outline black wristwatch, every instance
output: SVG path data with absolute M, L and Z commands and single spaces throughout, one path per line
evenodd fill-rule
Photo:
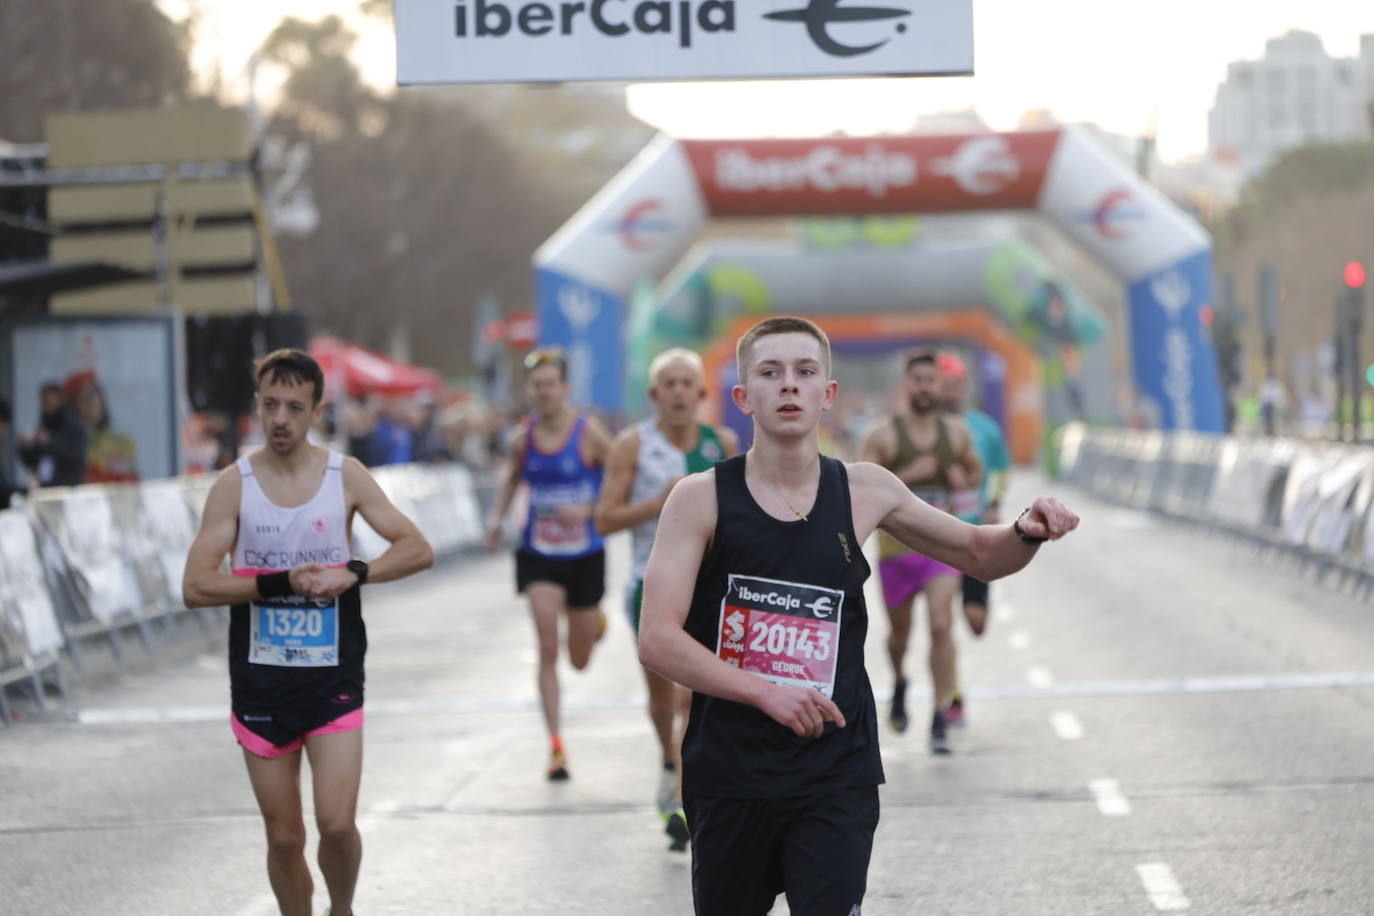
M 1029 507 L 1013 522 L 1013 528 L 1017 536 L 1025 543 L 1035 545 L 1043 544 L 1050 539 L 1047 537 L 1035 537 L 1028 534 L 1022 528 L 1020 523 L 1025 514 L 1030 511 Z
M 356 585 L 360 586 L 366 583 L 368 578 L 369 568 L 367 563 L 360 560 L 354 559 L 347 562 L 346 567 L 350 572 L 354 573 L 357 578 Z

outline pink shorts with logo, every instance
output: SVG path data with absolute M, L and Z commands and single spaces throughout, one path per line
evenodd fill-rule
M 360 707 L 305 734 L 285 746 L 277 746 L 251 731 L 241 723 L 235 715 L 231 713 L 231 728 L 239 744 L 255 755 L 267 759 L 274 759 L 295 752 L 303 747 L 305 739 L 310 737 L 354 731 L 362 728 L 364 723 L 364 710 Z
M 878 566 L 884 600 L 889 608 L 902 604 L 924 588 L 932 579 L 944 575 L 959 577 L 963 575 L 959 570 L 920 554 L 913 553 L 895 557 L 880 559 Z

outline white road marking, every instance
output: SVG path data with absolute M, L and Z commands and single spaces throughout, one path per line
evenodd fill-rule
M 1121 791 L 1119 785 L 1116 780 L 1108 779 L 1098 779 L 1090 782 L 1089 788 L 1095 799 L 1098 809 L 1104 816 L 1113 817 L 1120 817 L 1129 815 L 1131 811 L 1130 803 Z
M 1031 641 L 1029 634 L 1023 630 L 1015 630 L 1008 636 L 1008 643 L 1011 648 L 1016 651 L 1024 651 L 1029 648 Z
M 1027 670 L 1026 675 L 1027 680 L 1030 685 L 1036 688 L 1048 688 L 1053 686 L 1054 680 L 1052 672 L 1048 668 L 1041 666 L 1033 666 Z
M 1072 711 L 1058 711 L 1051 716 L 1051 723 L 1058 737 L 1066 741 L 1073 741 L 1081 739 L 1085 733 L 1085 729 L 1078 717 Z
M 1137 871 L 1151 901 L 1158 911 L 1177 911 L 1189 909 L 1191 904 L 1183 892 L 1167 863 L 1146 863 L 1135 866 Z

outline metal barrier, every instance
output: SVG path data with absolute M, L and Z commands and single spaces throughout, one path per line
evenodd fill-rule
M 64 658 L 81 671 L 84 646 L 93 639 L 106 644 L 117 661 L 124 660 L 121 634 L 132 633 L 148 656 L 177 635 L 184 619 L 194 620 L 203 635 L 211 633 L 205 610 L 187 611 L 181 603 L 182 570 L 214 478 L 200 476 L 127 484 L 40 489 L 22 509 L 0 511 L 0 719 L 8 726 L 12 718 L 6 688 L 13 684 L 29 687 L 39 707 L 47 707 L 46 688 L 52 686 L 65 697 Z M 379 468 L 374 475 L 393 502 L 416 523 L 440 557 L 473 547 L 482 542 L 482 506 L 490 502 L 494 483 L 488 476 L 477 477 L 461 465 L 405 465 Z M 388 543 L 358 517 L 353 530 L 354 554 L 370 560 L 385 550 Z
M 1310 567 L 1320 578 L 1335 573 L 1343 586 L 1356 585 L 1367 597 L 1374 589 L 1374 449 L 1298 440 L 1255 440 L 1195 433 L 1091 428 L 1078 424 L 1066 428 L 1059 439 L 1061 476 L 1099 497 L 1124 505 L 1151 510 L 1228 532 Z

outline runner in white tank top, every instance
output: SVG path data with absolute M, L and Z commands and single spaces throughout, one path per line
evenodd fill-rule
M 224 471 L 209 492 L 199 532 L 188 554 L 182 594 L 187 607 L 230 606 L 231 727 L 243 748 L 248 773 L 267 828 L 269 878 L 282 914 L 310 913 L 313 888 L 302 841 L 299 775 L 302 748 L 308 749 L 314 777 L 316 819 L 320 827 L 319 861 L 334 914 L 350 913 L 362 851 L 355 816 L 362 761 L 363 660 L 367 645 L 358 590 L 364 583 L 397 579 L 431 566 L 434 552 L 414 524 L 396 509 L 360 463 L 309 444 L 306 433 L 322 414 L 323 373 L 313 359 L 299 350 L 278 350 L 257 363 L 257 407 L 268 444 Z M 348 529 L 356 511 L 392 546 L 369 564 L 351 558 Z M 232 554 L 232 573 L 219 570 L 226 554 Z
M 711 468 L 717 462 L 738 453 L 738 439 L 732 431 L 698 423 L 695 416 L 704 397 L 702 362 L 697 353 L 676 347 L 658 355 L 650 364 L 650 396 L 656 415 L 621 432 L 613 445 L 596 517 L 598 530 L 605 534 L 631 527 L 633 540 L 633 570 L 627 586 L 627 615 L 638 634 L 643 576 L 657 531 L 658 513 L 674 484 L 684 476 Z M 649 715 L 661 745 L 663 763 L 656 802 L 671 840 L 670 849 L 684 851 L 689 835 L 682 806 L 679 765 L 681 737 L 690 704 L 690 692 L 645 667 Z

